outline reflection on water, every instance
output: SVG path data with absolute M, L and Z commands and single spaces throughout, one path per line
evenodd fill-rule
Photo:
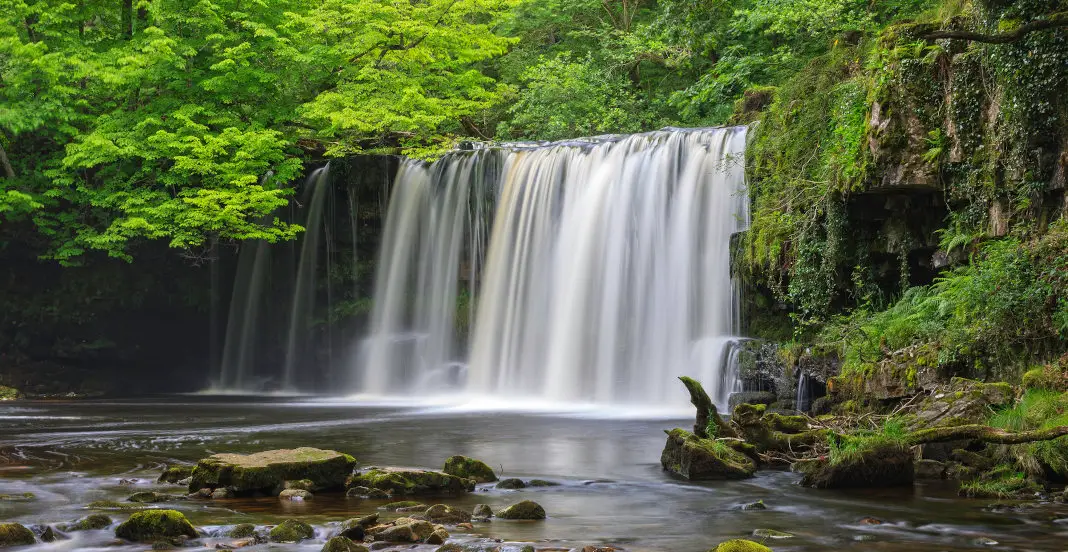
M 47 402 L 0 406 L 0 494 L 35 493 L 33 501 L 0 501 L 0 517 L 28 524 L 64 522 L 85 515 L 84 505 L 94 500 L 121 500 L 138 490 L 153 489 L 160 467 L 167 462 L 190 462 L 215 452 L 247 452 L 280 447 L 313 446 L 350 452 L 364 465 L 394 465 L 439 468 L 449 455 L 464 454 L 482 459 L 507 476 L 547 478 L 562 483 L 559 487 L 503 491 L 482 487 L 472 495 L 440 501 L 470 509 L 479 502 L 498 508 L 522 499 L 534 499 L 545 507 L 551 519 L 536 523 L 497 521 L 476 526 L 475 534 L 512 541 L 537 541 L 566 546 L 604 542 L 634 550 L 706 550 L 723 539 L 744 536 L 759 528 L 788 531 L 796 537 L 770 543 L 777 552 L 837 549 L 890 551 L 995 550 L 1064 550 L 1063 539 L 1068 536 L 1068 512 L 1063 505 L 1027 505 L 1006 511 L 991 511 L 987 502 L 958 500 L 952 488 L 928 485 L 905 489 L 829 492 L 799 488 L 792 473 L 767 471 L 748 481 L 692 484 L 671 480 L 658 467 L 664 428 L 689 425 L 690 421 L 570 418 L 530 413 L 494 413 L 431 408 L 368 407 L 310 400 L 186 397 L 134 402 Z M 202 528 L 249 521 L 265 525 L 295 515 L 319 526 L 324 535 L 329 523 L 373 511 L 384 502 L 322 495 L 301 504 L 268 498 L 174 503 Z M 108 543 L 111 532 L 94 532 L 60 544 L 39 547 L 50 550 L 82 550 Z M 741 511 L 739 505 L 763 499 L 768 511 Z M 881 525 L 861 525 L 858 520 L 870 516 L 886 521 Z M 318 550 L 322 542 L 290 549 Z

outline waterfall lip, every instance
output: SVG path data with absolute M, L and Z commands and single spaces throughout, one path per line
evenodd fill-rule
M 591 148 L 607 144 L 616 143 L 636 137 L 661 137 L 676 133 L 695 133 L 722 130 L 738 131 L 749 128 L 745 125 L 728 125 L 724 126 L 700 127 L 665 127 L 657 130 L 628 134 L 607 134 L 570 138 L 552 141 L 514 141 L 464 142 L 467 147 L 453 149 L 446 153 L 445 157 L 457 155 L 467 155 L 492 150 L 498 150 L 512 152 L 527 151 L 556 148 Z

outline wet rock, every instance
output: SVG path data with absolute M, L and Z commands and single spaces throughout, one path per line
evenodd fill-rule
M 0 501 L 7 502 L 25 502 L 34 500 L 36 497 L 34 493 L 30 492 L 23 492 L 25 493 L 13 494 L 0 494 Z
M 663 469 L 679 477 L 690 480 L 739 479 L 751 477 L 756 469 L 755 462 L 744 454 L 719 441 L 712 439 L 703 439 L 682 429 L 673 429 L 668 434 L 667 442 L 661 456 L 661 462 Z
M 366 526 L 359 524 L 359 520 L 351 519 L 342 523 L 341 529 L 339 535 L 354 541 L 362 541 L 366 535 Z
M 979 546 L 996 546 L 1000 543 L 996 540 L 985 537 L 980 536 L 972 539 L 972 544 Z
M 119 485 L 122 486 L 132 486 L 137 484 L 139 480 L 135 478 L 131 479 L 120 479 L 119 481 Z
M 61 532 L 57 531 L 50 526 L 46 526 L 42 532 L 40 537 L 43 542 L 50 542 L 48 543 L 69 539 L 69 537 Z
M 960 481 L 974 479 L 979 472 L 974 468 L 962 465 L 958 462 L 947 462 L 944 474 L 945 479 Z
M 376 525 L 380 517 L 378 513 L 373 513 L 359 518 L 353 518 L 343 523 L 343 528 L 347 527 L 358 526 L 363 528 L 367 528 Z
M 142 503 L 155 503 L 172 501 L 185 500 L 186 497 L 148 491 L 136 493 L 127 498 L 127 502 Z
M 178 484 L 185 479 L 191 477 L 193 469 L 191 466 L 175 465 L 168 465 L 156 481 L 160 483 L 165 483 Z
M 189 487 L 191 493 L 203 488 L 229 487 L 236 493 L 241 495 L 257 493 L 275 494 L 284 487 L 285 481 L 308 480 L 315 491 L 338 489 L 343 488 L 356 463 L 353 457 L 336 451 L 311 448 L 297 448 L 266 451 L 249 455 L 235 454 L 217 454 L 199 461 L 193 470 Z
M 499 489 L 505 489 L 512 490 L 525 488 L 528 485 L 520 479 L 516 478 L 509 478 L 501 480 L 497 483 L 495 487 Z
M 216 500 L 233 498 L 235 494 L 231 488 L 227 487 L 222 487 L 213 490 L 210 496 L 211 499 L 216 499 Z
M 299 520 L 289 519 L 271 529 L 269 533 L 269 538 L 271 542 L 298 542 L 302 540 L 311 539 L 315 536 L 313 527 Z
M 148 510 L 134 513 L 131 517 L 116 528 L 116 536 L 126 540 L 138 542 L 152 542 L 184 537 L 193 538 L 199 536 L 196 530 L 181 512 L 173 510 Z
M 422 503 L 415 501 L 400 501 L 398 502 L 391 502 L 380 507 L 380 509 L 388 511 L 398 511 L 404 509 L 419 509 L 421 510 L 427 508 L 428 506 Z
M 443 529 L 436 529 L 424 542 L 427 544 L 439 545 L 444 544 L 449 537 L 449 533 Z
M 370 543 L 370 550 L 380 550 L 388 548 L 396 545 L 393 543 L 382 541 L 377 542 Z
M 459 455 L 450 457 L 446 461 L 443 470 L 445 474 L 451 475 L 467 479 L 473 479 L 479 483 L 493 482 L 498 480 L 497 476 L 489 466 L 482 461 Z
M 434 525 L 426 521 L 420 520 L 414 520 L 410 518 L 401 518 L 394 521 L 394 526 L 385 526 L 380 529 L 372 528 L 376 540 L 381 540 L 391 542 L 410 542 L 412 543 L 421 542 L 430 537 L 436 529 Z
M 927 459 L 922 459 L 915 462 L 915 478 L 918 480 L 940 480 L 945 478 L 946 466 L 943 462 Z
M 131 503 L 127 502 L 123 503 L 109 500 L 93 501 L 85 506 L 86 508 L 96 510 L 108 510 L 131 511 L 136 511 L 151 508 L 141 503 Z
M 1007 383 L 986 383 L 954 376 L 949 383 L 937 386 L 924 400 L 904 411 L 914 416 L 911 426 L 921 428 L 972 423 L 985 423 L 991 409 L 996 410 L 1011 403 L 1015 397 L 1012 387 Z
M 313 499 L 313 494 L 307 490 L 299 489 L 285 489 L 278 495 L 280 500 L 301 501 Z
M 475 484 L 473 480 L 433 471 L 386 468 L 372 468 L 365 472 L 351 476 L 346 483 L 346 488 L 363 487 L 384 491 L 392 495 L 449 494 L 460 494 L 474 490 Z
M 367 547 L 356 543 L 352 540 L 344 536 L 335 536 L 327 541 L 321 550 L 324 552 L 367 552 L 370 550 Z
M 195 492 L 190 493 L 189 498 L 198 498 L 209 499 L 212 497 L 213 491 L 211 488 L 202 488 Z
M 741 539 L 732 539 L 719 544 L 709 552 L 772 552 L 771 549 L 763 545 L 752 541 Z
M 472 514 L 460 509 L 442 504 L 437 504 L 425 510 L 424 516 L 430 521 L 435 523 L 452 524 L 456 524 L 470 522 L 472 518 Z
M 313 481 L 306 479 L 291 481 L 286 480 L 283 484 L 284 490 L 292 490 L 290 489 L 310 491 L 314 490 L 315 484 Z
M 770 405 L 776 401 L 776 397 L 775 393 L 768 391 L 755 391 L 751 392 L 736 392 L 731 394 L 728 400 L 728 411 L 733 411 L 737 405 L 744 404 L 759 404 Z
M 497 512 L 495 516 L 501 519 L 520 520 L 542 520 L 546 518 L 546 513 L 542 506 L 530 500 L 517 503 L 507 507 Z
M 98 513 L 87 516 L 75 522 L 59 527 L 64 531 L 100 530 L 111 526 L 113 522 L 111 518 L 107 515 Z
M 614 552 L 617 550 L 614 548 L 609 546 L 605 546 L 587 545 L 581 549 L 581 552 Z M 533 552 L 533 547 L 530 547 Z
M 792 538 L 796 535 L 789 533 L 771 529 L 757 529 L 752 532 L 753 536 L 763 539 L 785 539 Z
M 884 523 L 883 521 L 873 517 L 865 517 L 857 522 L 861 525 L 870 525 L 872 526 L 877 525 L 881 525 Z
M 5 547 L 31 545 L 35 544 L 36 539 L 33 533 L 29 528 L 17 523 L 0 523 L 0 547 Z
M 474 508 L 472 516 L 475 518 L 484 519 L 488 519 L 493 517 L 494 513 L 490 506 L 486 504 L 477 504 Z
M 449 543 L 444 545 L 437 548 L 434 552 L 465 552 L 465 548 L 460 545 L 453 543 Z
M 539 479 L 532 479 L 527 483 L 529 487 L 551 487 L 560 486 L 560 483 Z
M 378 499 L 386 499 L 390 498 L 390 494 L 385 491 L 361 486 L 355 486 L 348 489 L 346 493 L 346 497 L 353 498 Z
M 742 505 L 741 510 L 745 511 L 762 510 L 766 510 L 767 508 L 762 499 L 755 502 Z
M 825 458 L 795 463 L 794 468 L 803 473 L 801 485 L 818 488 L 840 488 L 885 487 L 911 485 L 914 480 L 914 457 L 908 447 L 894 443 L 888 443 L 877 445 L 834 463 L 830 459 Z
M 250 523 L 246 523 L 237 525 L 230 529 L 225 535 L 231 538 L 236 538 L 240 539 L 252 537 L 256 535 L 256 526 Z

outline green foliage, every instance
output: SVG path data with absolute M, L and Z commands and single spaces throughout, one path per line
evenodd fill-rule
M 1013 431 L 1023 431 L 1068 426 L 1068 393 L 1047 389 L 1031 389 L 1026 392 L 1014 406 L 995 413 L 988 422 L 990 426 Z M 1063 477 L 1068 475 L 1068 438 L 1061 437 L 1055 440 L 996 447 L 996 454 L 999 459 L 1012 464 L 1032 476 L 1044 476 L 1048 470 Z
M 972 498 L 994 498 L 1005 499 L 1018 498 L 1042 489 L 1023 473 L 1015 470 L 1012 466 L 1002 465 L 995 468 L 978 479 L 962 483 L 960 489 L 960 494 Z
M 852 433 L 839 435 L 829 434 L 828 442 L 829 446 L 828 458 L 831 465 L 835 465 L 843 463 L 862 461 L 871 451 L 889 446 L 904 446 L 908 432 L 904 423 L 901 419 L 890 418 L 884 421 L 882 425 L 874 430 L 858 430 Z

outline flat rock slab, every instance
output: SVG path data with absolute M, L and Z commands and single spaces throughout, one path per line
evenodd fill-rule
M 352 476 L 348 479 L 347 488 L 364 487 L 384 491 L 394 496 L 401 495 L 418 495 L 459 494 L 475 490 L 475 480 L 460 477 L 436 471 L 398 468 L 371 468 L 366 471 Z
M 199 461 L 192 473 L 189 489 L 192 493 L 204 488 L 214 489 L 225 487 L 238 494 L 276 494 L 284 488 L 286 481 L 308 480 L 313 491 L 339 490 L 343 488 L 347 478 L 353 471 L 357 461 L 352 456 L 335 451 L 304 447 L 295 449 L 283 449 L 267 451 L 247 455 L 237 454 L 217 454 Z

